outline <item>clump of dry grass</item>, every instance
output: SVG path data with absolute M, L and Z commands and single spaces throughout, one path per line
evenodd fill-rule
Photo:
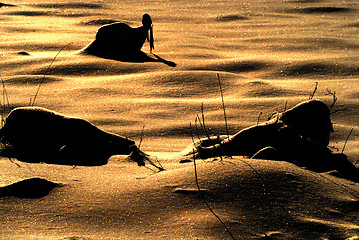
M 0 76 L 2 84 L 2 89 L 3 87 L 2 94 L 1 112 L 1 126 L 2 128 L 5 123 L 5 114 L 9 111 L 10 107 L 10 105 L 6 89 L 4 80 L 3 79 L 0 73 Z
M 214 211 L 211 207 L 209 203 L 206 198 L 205 194 L 201 189 L 199 184 L 198 177 L 196 161 L 196 147 L 193 134 L 192 131 L 192 126 L 190 122 L 190 131 L 192 139 L 193 145 L 193 162 L 194 166 L 195 182 L 199 193 L 203 201 L 207 207 L 210 212 L 214 215 L 223 226 L 226 231 L 230 236 L 233 240 L 237 240 L 236 239 L 227 226 L 223 221 Z M 203 122 L 204 124 L 204 121 Z
M 149 155 L 140 150 L 137 146 L 133 145 L 132 147 L 132 151 L 128 157 L 127 156 L 127 160 L 133 161 L 137 163 L 139 167 L 140 166 L 143 166 L 155 172 L 156 171 L 152 169 L 148 167 L 147 167 L 145 163 L 147 162 L 154 167 L 160 171 L 164 171 L 165 169 L 161 164 L 155 156 L 154 158 L 156 159 L 157 163 L 158 164 L 154 163 L 155 162 L 150 159 L 153 158 Z
M 144 130 L 145 126 L 143 126 L 140 139 L 138 146 L 138 147 L 134 145 L 132 147 L 132 151 L 128 157 L 127 156 L 127 160 L 137 162 L 138 166 L 143 166 L 155 172 L 156 171 L 150 168 L 145 165 L 145 162 L 147 162 L 154 167 L 160 171 L 164 171 L 165 170 L 161 163 L 159 161 L 157 157 L 153 157 L 156 159 L 157 164 L 153 161 L 151 160 L 151 156 L 140 150 L 141 145 L 143 140 Z

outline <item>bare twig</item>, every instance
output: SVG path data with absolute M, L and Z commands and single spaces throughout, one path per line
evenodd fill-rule
M 141 136 L 138 147 L 138 149 L 141 153 L 141 154 L 144 158 L 146 160 L 152 165 L 161 171 L 165 170 L 161 163 L 159 161 L 157 157 L 155 157 L 157 162 L 159 166 L 155 165 L 152 161 L 149 160 L 149 155 L 145 154 L 144 152 L 140 151 L 141 144 L 143 140 L 144 131 L 145 125 L 144 125 L 142 129 Z M 146 166 L 143 167 L 145 167 L 155 172 L 156 171 Z
M 4 108 L 6 104 L 9 110 L 10 106 L 10 105 L 6 89 L 4 80 L 3 79 L 0 73 L 0 76 L 3 88 L 3 96 Z
M 137 162 L 139 166 L 144 166 L 147 168 L 149 167 L 145 166 L 145 161 L 146 161 L 150 164 L 156 168 L 160 171 L 164 171 L 165 170 L 161 164 L 158 164 L 161 166 L 157 166 L 154 162 L 150 160 L 149 155 L 143 152 L 139 149 L 136 146 L 131 153 L 127 158 L 128 159 Z M 159 163 L 158 159 L 156 158 L 158 163 Z
M 195 143 L 193 134 L 192 129 L 192 125 L 190 121 L 190 132 L 193 144 L 194 148 L 195 147 Z
M 339 109 L 338 109 L 329 113 L 332 114 L 330 115 L 334 114 L 344 111 L 348 109 L 347 107 Z
M 160 167 L 159 169 L 162 171 L 166 170 L 165 169 L 159 161 L 157 157 L 155 156 L 154 156 L 156 160 Z
M 146 168 L 154 172 L 157 172 L 155 170 L 150 168 L 146 166 L 143 166 Z
M 314 89 L 312 93 L 309 98 L 309 100 L 312 100 L 317 90 L 318 84 L 318 83 L 317 81 Z
M 262 112 L 260 112 L 257 119 L 257 127 L 259 125 L 261 114 L 262 116 Z
M 3 103 L 1 114 L 1 128 L 4 124 L 5 122 L 6 106 L 8 110 L 10 109 L 10 105 L 6 89 L 4 80 L 3 79 L 0 73 L 0 76 L 2 84 L 3 89 L 2 93 Z
M 329 108 L 331 111 L 334 106 L 338 98 L 337 99 L 336 92 L 333 92 L 329 89 L 327 89 L 327 94 L 325 95 L 331 95 L 333 97 L 333 101 L 330 107 Z
M 210 136 L 207 130 L 205 123 L 204 108 L 203 102 L 202 101 L 201 108 L 202 117 L 203 129 L 204 133 L 208 139 L 209 141 L 210 137 Z
M 347 137 L 343 146 L 343 148 L 341 152 L 342 154 L 344 152 L 345 148 L 351 134 L 352 134 L 353 130 L 353 128 L 352 128 L 349 133 Z
M 138 150 L 140 153 L 144 158 L 146 160 L 152 165 L 158 169 L 160 170 L 158 171 L 164 171 L 165 169 L 159 161 L 157 157 L 155 155 L 154 158 L 155 158 L 157 163 L 159 164 L 157 165 L 149 159 L 149 155 L 141 151 L 140 149 L 143 138 L 145 125 L 144 125 L 142 129 L 141 137 L 140 140 L 138 148 Z M 145 167 L 149 169 L 150 169 L 146 165 Z M 151 169 L 152 171 L 156 172 L 155 171 Z
M 197 113 L 196 120 L 196 122 L 198 122 L 200 126 L 200 128 L 202 131 L 204 135 L 206 135 L 203 125 L 202 121 L 201 120 L 201 119 Z M 199 138 L 199 133 L 201 132 L 197 131 L 198 132 L 198 136 Z
M 141 137 L 139 143 L 138 149 L 140 149 L 143 138 L 144 131 L 145 125 L 143 125 L 142 132 L 141 133 Z
M 195 120 L 195 124 L 197 137 L 199 142 L 202 143 L 202 142 L 198 128 L 197 123 L 198 121 L 202 129 L 202 124 L 200 120 L 198 114 Z
M 11 163 L 15 164 L 17 167 L 21 168 L 21 166 L 17 163 L 12 160 L 11 157 L 7 157 Z
M 226 132 L 229 140 L 229 132 L 228 128 L 227 119 L 225 107 L 223 94 L 222 87 L 219 74 L 217 72 L 217 76 L 220 89 L 221 97 L 222 101 L 222 105 L 224 114 L 224 118 L 225 122 Z

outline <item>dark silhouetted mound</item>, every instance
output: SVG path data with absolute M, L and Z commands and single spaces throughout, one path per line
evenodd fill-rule
M 10 196 L 20 198 L 41 198 L 47 196 L 50 192 L 52 190 L 56 187 L 59 187 L 63 185 L 59 184 L 44 179 L 38 178 L 29 178 L 31 179 L 26 179 L 0 188 L 0 196 Z
M 30 54 L 28 52 L 22 51 L 17 53 L 18 55 L 29 56 Z
M 301 13 L 313 14 L 320 13 L 331 13 L 348 12 L 352 10 L 353 9 L 341 7 L 309 7 L 307 8 L 297 9 L 293 9 L 292 12 Z
M 358 28 L 359 26 L 359 22 L 354 22 L 356 23 L 348 24 L 347 27 L 353 27 Z
M 14 7 L 15 5 L 10 4 L 0 3 L 0 8 L 3 7 Z
M 224 61 L 211 63 L 206 65 L 192 68 L 192 70 L 203 70 L 218 71 L 222 71 L 234 73 L 248 72 L 257 71 L 264 69 L 270 66 L 270 64 L 266 62 L 256 61 L 242 61 L 233 60 L 229 61 Z
M 334 64 L 329 63 L 309 62 L 304 63 L 298 63 L 288 67 L 286 69 L 282 70 L 278 73 L 279 76 L 292 77 L 297 77 L 304 76 L 302 77 L 317 76 L 328 76 L 332 75 L 338 77 L 342 76 L 346 77 L 351 76 L 357 76 L 359 73 L 359 67 L 354 65 Z
M 173 191 L 176 193 L 186 195 L 198 195 L 203 194 L 208 192 L 208 190 L 207 189 L 203 189 L 199 190 L 198 188 L 188 188 L 184 189 L 182 188 L 178 188 Z
M 35 107 L 20 107 L 11 111 L 7 117 L 4 125 L 0 130 L 1 142 L 7 146 L 1 153 L 5 156 L 16 158 L 20 161 L 32 163 L 38 163 L 42 162 L 52 164 L 90 166 L 99 166 L 107 164 L 109 157 L 118 154 L 129 154 L 135 150 L 134 142 L 124 137 L 101 130 L 89 122 L 83 119 L 66 116 L 43 108 Z
M 152 52 L 153 45 L 152 20 L 148 14 L 144 14 L 142 18 L 142 26 L 133 28 L 127 24 L 120 22 L 109 24 L 103 26 L 97 31 L 96 38 L 90 45 L 86 47 L 86 52 L 93 55 L 105 58 L 116 58 L 120 56 L 123 57 L 132 57 L 140 53 L 142 47 L 147 38 L 149 40 Z
M 203 159 L 221 156 L 246 156 L 254 158 L 273 160 L 287 161 L 316 172 L 325 172 L 335 170 L 340 173 L 342 177 L 355 182 L 359 182 L 359 170 L 348 160 L 346 155 L 333 153 L 328 146 L 330 137 L 330 133 L 334 131 L 332 125 L 330 117 L 330 110 L 323 101 L 315 100 L 309 100 L 298 104 L 290 109 L 273 117 L 267 122 L 263 124 L 258 124 L 241 130 L 236 134 L 225 137 L 220 137 L 214 136 L 198 140 L 190 147 L 188 155 L 198 157 Z
M 17 76 L 6 80 L 6 83 L 18 85 L 37 85 L 41 82 L 43 84 L 61 81 L 61 79 L 59 78 L 51 77 L 33 76 Z M 20 54 L 23 55 L 27 55 L 25 54 Z
M 84 25 L 96 26 L 100 26 L 108 24 L 112 24 L 113 23 L 118 22 L 118 21 L 111 19 L 95 19 L 97 20 L 92 20 L 85 22 L 81 23 Z
M 122 66 L 111 64 L 113 65 L 104 65 L 100 63 L 93 62 L 72 63 L 61 64 L 51 67 L 47 72 L 47 65 L 41 68 L 35 69 L 29 74 L 36 75 L 42 75 L 46 70 L 48 75 L 66 75 L 83 76 L 90 75 L 92 76 L 101 74 L 102 72 L 106 72 L 106 74 L 113 75 L 125 74 L 136 73 L 146 70 L 146 66 L 139 66 L 135 65 L 129 66 Z
M 294 91 L 282 89 L 282 88 L 271 85 L 271 84 L 259 81 L 254 81 L 248 83 L 244 85 L 246 89 L 248 89 L 246 94 L 245 95 L 245 96 L 250 97 L 262 97 L 287 96 L 296 95 L 300 93 Z
M 287 1 L 290 3 L 308 3 L 321 2 L 321 0 L 295 0 L 291 1 Z
M 18 16 L 29 16 L 27 17 L 34 16 L 50 16 L 54 15 L 50 12 L 38 11 L 15 11 L 13 12 L 7 13 L 7 15 Z
M 250 18 L 243 16 L 242 16 L 235 14 L 231 14 L 229 15 L 219 15 L 216 20 L 219 21 L 230 21 L 243 20 L 247 20 Z
M 96 34 L 95 40 L 83 49 L 80 52 L 107 59 L 110 59 L 118 61 L 131 62 L 161 62 L 171 67 L 175 67 L 176 63 L 164 59 L 154 54 L 149 55 L 140 50 L 147 39 L 150 44 L 150 53 L 154 48 L 154 43 L 152 23 L 151 17 L 147 14 L 144 14 L 142 18 L 142 26 L 136 27 L 130 27 L 127 23 L 121 22 L 113 22 L 109 24 L 102 25 L 98 30 Z M 85 24 L 88 25 L 96 25 L 101 22 L 96 22 Z
M 84 3 L 74 2 L 70 3 L 70 2 L 68 3 L 47 3 L 35 4 L 35 6 L 43 8 L 54 8 L 69 9 L 67 8 L 74 9 L 102 9 L 103 7 L 103 5 L 102 4 L 90 3 Z

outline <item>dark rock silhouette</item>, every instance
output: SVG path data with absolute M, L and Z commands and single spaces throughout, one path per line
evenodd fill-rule
M 175 62 L 168 61 L 154 54 L 149 55 L 140 50 L 147 39 L 150 44 L 150 53 L 154 47 L 153 30 L 151 17 L 147 14 L 144 14 L 142 20 L 142 26 L 133 28 L 126 24 L 121 22 L 117 22 L 101 26 L 97 33 L 95 40 L 82 50 L 82 52 L 104 58 L 121 61 L 132 62 L 161 62 L 171 66 L 176 66 Z
M 100 28 L 96 34 L 96 38 L 92 45 L 87 48 L 87 52 L 93 50 L 105 55 L 118 55 L 129 54 L 140 51 L 147 38 L 150 42 L 151 46 L 151 52 L 153 48 L 153 37 L 149 36 L 148 32 L 152 30 L 152 20 L 148 14 L 144 14 L 142 20 L 143 26 L 133 28 L 128 25 L 124 23 L 119 22 L 105 25 Z
M 41 198 L 47 196 L 53 189 L 57 187 L 61 187 L 62 185 L 44 179 L 38 178 L 32 178 L 30 179 L 26 179 L 0 188 L 0 197 L 4 197 L 8 196 L 20 198 Z
M 321 172 L 336 170 L 344 177 L 354 181 L 359 182 L 359 171 L 347 158 L 345 154 L 334 154 L 328 147 L 330 134 L 333 130 L 331 121 L 329 108 L 323 102 L 316 100 L 312 100 L 303 102 L 284 112 L 274 116 L 266 123 L 246 128 L 233 135 L 227 136 L 216 136 L 199 140 L 194 143 L 195 155 L 200 158 L 207 158 L 221 156 L 248 156 L 253 158 L 273 160 L 282 160 L 291 162 L 299 166 L 307 168 L 314 171 Z M 188 155 L 192 155 L 190 146 Z
M 70 117 L 39 107 L 19 107 L 11 111 L 7 118 L 4 126 L 0 131 L 0 141 L 6 146 L 2 151 L 2 155 L 16 158 L 22 162 L 37 163 L 43 162 L 45 163 L 67 165 L 98 166 L 106 164 L 110 156 L 118 154 L 126 155 L 137 149 L 135 142 L 124 137 L 101 130 L 89 122 L 79 118 Z M 144 165 L 141 161 L 140 165 Z
M 15 7 L 15 5 L 3 3 L 0 3 L 0 8 L 3 7 Z
M 307 7 L 309 8 L 298 9 L 294 9 L 293 12 L 303 13 L 314 14 L 332 13 L 337 13 L 348 12 L 352 10 L 353 9 L 341 7 Z
M 24 51 L 21 51 L 17 53 L 18 55 L 29 56 L 30 54 L 29 53 Z

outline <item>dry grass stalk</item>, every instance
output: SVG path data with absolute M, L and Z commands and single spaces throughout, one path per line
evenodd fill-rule
M 317 81 L 314 89 L 312 93 L 309 98 L 309 100 L 312 100 L 317 90 L 318 86 L 318 82 Z
M 199 142 L 202 143 L 202 140 L 200 136 L 200 130 L 199 132 L 197 123 L 198 122 L 202 131 L 202 132 L 208 140 L 209 142 L 211 139 L 211 134 L 214 135 L 214 133 L 208 128 L 207 128 L 205 123 L 204 106 L 202 102 L 201 109 L 201 119 L 197 114 L 195 121 L 196 132 Z
M 3 126 L 5 122 L 5 118 L 6 112 L 10 109 L 10 105 L 6 89 L 4 80 L 3 79 L 0 73 L 0 76 L 2 84 L 3 89 L 2 93 L 3 105 L 2 103 L 1 114 L 1 127 Z
M 260 112 L 257 118 L 257 125 L 258 127 L 260 120 L 261 115 L 262 117 L 262 112 Z
M 199 133 L 197 122 L 199 122 L 201 128 L 203 128 L 203 127 L 198 115 L 197 116 L 195 120 L 195 124 L 196 134 L 199 142 L 202 144 L 202 140 L 200 136 L 200 131 Z
M 42 84 L 49 70 L 60 53 L 67 45 L 66 45 L 62 47 L 55 56 L 50 63 L 48 67 L 44 73 L 42 79 L 41 79 L 38 87 L 33 100 L 31 104 L 31 98 L 30 101 L 30 106 L 34 106 L 35 102 L 37 97 Z
M 192 127 L 190 122 L 190 131 L 193 143 L 194 148 L 193 149 L 193 160 L 194 166 L 195 182 L 199 193 L 202 199 L 209 210 L 220 222 L 222 224 L 226 231 L 230 236 L 233 240 L 237 240 L 236 239 L 224 222 L 221 219 L 213 210 L 206 199 L 204 192 L 201 189 L 198 181 L 198 177 L 196 161 L 196 148 L 192 131 Z
M 220 77 L 218 73 L 217 72 L 217 76 L 220 90 L 222 102 L 223 112 L 224 112 L 224 116 L 226 131 L 228 138 L 229 140 L 229 132 L 228 128 L 227 119 L 225 107 L 223 93 Z
M 204 133 L 209 140 L 210 138 L 210 136 L 206 127 L 205 123 L 204 110 L 204 106 L 203 101 L 201 106 L 202 120 Z
M 327 89 L 327 91 L 326 95 L 331 95 L 333 99 L 333 101 L 330 107 L 329 108 L 331 111 L 334 106 L 338 98 L 337 99 L 336 92 L 333 92 L 329 89 Z
M 156 168 L 160 171 L 164 171 L 165 170 L 156 157 L 155 156 L 158 165 L 157 165 L 152 161 L 150 160 L 150 156 L 142 151 L 138 148 L 134 146 L 131 153 L 127 158 L 129 160 L 137 162 L 139 166 L 143 166 L 155 172 L 156 171 L 150 168 L 145 165 L 145 161 L 146 161 L 151 165 Z
M 138 149 L 140 149 L 143 138 L 145 125 L 143 125 L 143 126 L 140 139 L 138 147 Z
M 344 152 L 345 148 L 350 136 L 351 136 L 352 132 L 353 132 L 353 128 L 352 127 L 345 141 L 343 148 L 341 152 L 342 154 Z
M 145 165 L 145 160 L 160 171 L 164 171 L 165 170 L 161 163 L 159 161 L 157 157 L 155 157 L 156 160 L 158 165 L 157 165 L 152 161 L 150 160 L 150 156 L 142 151 L 140 149 L 143 139 L 145 125 L 144 125 L 141 132 L 141 135 L 138 147 L 134 146 L 133 147 L 131 154 L 128 157 L 128 159 L 133 161 L 137 162 L 139 166 L 143 166 L 148 169 L 154 172 L 156 172 L 156 171 L 150 168 Z

